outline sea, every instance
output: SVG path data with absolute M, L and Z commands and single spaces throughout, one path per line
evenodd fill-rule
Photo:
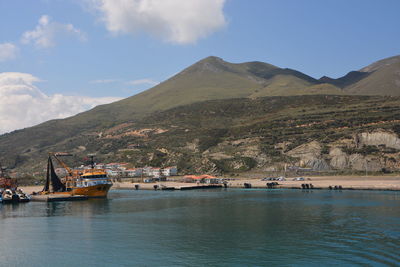
M 0 266 L 400 266 L 400 193 L 392 191 L 336 191 L 320 190 L 308 191 L 284 189 L 227 189 L 181 191 L 111 190 L 108 198 L 85 201 L 44 203 L 36 202 L 14 205 L 0 205 Z

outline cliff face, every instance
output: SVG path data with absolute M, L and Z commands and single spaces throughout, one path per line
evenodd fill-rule
M 368 133 L 370 132 L 366 132 L 356 135 L 355 138 L 356 146 L 359 147 L 371 145 L 372 146 L 385 146 L 390 148 L 399 149 L 400 149 L 400 140 L 396 134 L 382 131 L 375 131 L 375 132 Z
M 260 138 L 250 138 L 231 141 L 224 141 L 202 153 L 203 160 L 200 164 L 194 163 L 199 171 L 211 171 L 211 169 L 205 169 L 204 160 L 208 162 L 219 162 L 219 164 L 213 165 L 212 169 L 217 172 L 222 170 L 234 172 L 255 169 L 269 171 L 278 171 L 288 167 L 293 169 L 300 168 L 316 171 L 372 171 L 376 172 L 385 171 L 397 171 L 400 167 L 400 138 L 393 132 L 382 130 L 378 130 L 371 132 L 365 132 L 353 134 L 350 138 L 343 138 L 330 143 L 323 143 L 316 140 L 302 144 L 285 152 L 286 147 L 290 146 L 290 142 L 285 142 L 275 145 L 274 152 L 269 151 L 266 153 L 262 148 L 263 145 Z
M 296 159 L 295 165 L 302 167 L 307 167 L 316 170 L 355 170 L 362 171 L 366 170 L 371 171 L 394 170 L 398 169 L 400 165 L 400 138 L 394 133 L 381 130 L 377 130 L 372 132 L 365 132 L 354 134 L 352 139 L 344 139 L 338 140 L 333 143 L 327 145 L 329 148 L 329 153 L 325 154 L 321 153 L 321 144 L 316 141 L 301 145 L 289 151 L 286 154 Z

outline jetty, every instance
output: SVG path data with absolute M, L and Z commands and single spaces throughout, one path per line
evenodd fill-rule
M 209 184 L 205 185 L 203 184 L 201 185 L 190 185 L 176 186 L 170 187 L 172 186 L 166 186 L 159 188 L 162 190 L 188 190 L 205 189 L 210 189 L 221 188 L 224 186 L 220 184 Z
M 212 189 L 224 188 L 224 184 L 206 184 L 198 183 L 200 184 L 192 183 L 167 182 L 163 182 L 159 183 L 138 183 L 134 184 L 130 183 L 114 183 L 113 189 L 124 189 L 147 190 L 162 190 L 169 191 L 178 190 L 182 191 L 187 190 Z

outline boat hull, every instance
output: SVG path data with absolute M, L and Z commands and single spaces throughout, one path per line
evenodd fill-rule
M 112 184 L 101 184 L 97 185 L 84 187 L 76 187 L 72 188 L 72 194 L 75 195 L 81 195 L 86 196 L 90 198 L 106 198 L 109 190 L 111 188 Z
M 19 202 L 19 197 L 16 195 L 12 195 L 12 197 L 3 197 L 2 199 L 2 203 L 5 204 L 19 203 L 20 201 Z

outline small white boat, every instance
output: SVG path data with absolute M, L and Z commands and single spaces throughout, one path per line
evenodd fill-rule
M 26 194 L 22 189 L 17 189 L 15 192 L 16 195 L 17 193 L 19 200 L 18 198 L 18 202 L 29 202 L 31 199 L 30 195 Z

